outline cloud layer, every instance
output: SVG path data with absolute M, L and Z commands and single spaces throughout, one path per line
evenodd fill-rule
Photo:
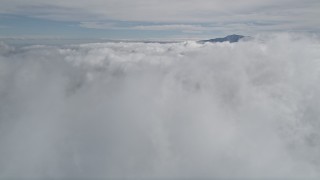
M 157 178 L 180 177 L 295 177 L 307 178 L 320 176 L 320 130 L 320 94 L 320 41 L 306 37 L 281 34 L 248 42 L 208 44 L 200 44 L 189 42 L 161 44 L 155 43 L 101 43 L 74 45 L 13 47 L 0 43 L 0 177 L 30 177 L 75 178 L 83 177 Z
M 87 23 L 96 24 L 108 24 L 112 21 L 121 22 L 135 22 L 144 25 L 142 22 L 153 23 L 160 23 L 165 26 L 193 25 L 201 23 L 205 23 L 209 26 L 244 32 L 279 31 L 305 31 L 318 32 L 320 24 L 318 19 L 319 15 L 320 4 L 318 0 L 307 0 L 303 1 L 297 0 L 243 0 L 239 1 L 227 0 L 164 0 L 160 1 L 156 0 L 134 0 L 130 1 L 124 0 L 74 0 L 62 1 L 58 0 L 54 1 L 32 0 L 27 1 L 15 0 L 2 0 L 0 9 L 0 13 L 9 14 L 14 14 L 32 17 L 62 21 L 73 21 L 78 22 L 83 25 Z M 152 26 L 145 29 L 156 29 Z M 95 27 L 101 28 L 101 26 L 90 26 L 90 28 Z M 128 29 L 132 28 L 129 23 Z

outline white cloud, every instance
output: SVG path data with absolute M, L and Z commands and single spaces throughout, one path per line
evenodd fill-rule
M 200 25 L 194 24 L 170 24 L 148 25 L 136 25 L 128 26 L 120 25 L 116 23 L 100 22 L 88 21 L 90 22 L 81 22 L 78 26 L 85 28 L 97 29 L 116 30 L 130 30 L 153 31 L 179 31 L 185 33 L 198 33 L 198 34 L 214 32 L 219 32 L 223 35 L 236 33 L 241 34 L 248 35 L 252 35 L 258 33 L 278 31 L 279 32 L 297 32 L 301 31 L 316 32 L 320 31 L 320 26 L 315 26 L 309 22 L 300 23 L 298 22 L 284 21 L 267 20 L 263 21 L 247 22 L 249 21 L 241 22 L 221 22 L 213 24 Z
M 320 15 L 320 2 L 317 0 L 308 0 L 304 1 L 296 0 L 244 0 L 240 1 L 228 0 L 164 0 L 160 1 L 156 0 L 134 0 L 130 1 L 124 0 L 70 0 L 66 1 L 58 0 L 54 1 L 32 0 L 25 1 L 15 0 L 2 0 L 0 10 L 1 13 L 18 14 L 49 19 L 62 20 L 71 20 L 80 22 L 89 21 L 106 21 L 110 20 L 121 21 L 152 22 L 158 22 L 174 24 L 203 23 L 216 23 L 221 22 L 225 23 L 236 22 L 254 22 L 258 21 L 263 22 L 272 20 L 279 24 L 284 21 L 295 23 L 303 29 L 310 30 L 310 26 L 317 27 L 320 25 L 318 19 Z M 282 30 L 290 29 L 290 27 L 283 27 Z M 307 23 L 308 27 L 304 27 Z
M 167 30 L 173 31 L 171 30 L 177 31 L 188 32 L 192 33 L 199 32 L 214 30 L 217 28 L 213 27 L 209 27 L 200 25 L 180 24 L 169 24 L 153 25 L 149 25 L 129 26 L 122 26 L 118 25 L 115 23 L 93 22 L 81 22 L 79 26 L 82 27 L 86 28 L 99 29 L 104 29 L 129 30 L 139 30 L 158 31 L 169 31 Z
M 92 22 L 88 21 L 90 22 L 81 22 L 79 26 L 82 27 L 86 28 L 99 29 L 123 29 L 123 27 L 117 27 L 115 23 L 110 23 L 96 22 Z
M 236 43 L 200 44 L 189 42 L 162 44 L 154 43 L 105 43 L 53 46 L 30 46 L 13 48 L 2 43 L 0 49 L 7 49 L 0 52 L 0 178 L 98 178 L 111 177 L 162 178 L 175 177 L 190 178 L 203 177 L 270 178 L 281 177 L 294 178 L 319 177 L 320 159 L 319 154 L 320 142 L 319 138 L 320 96 L 320 41 L 303 36 L 282 34 L 283 35 L 262 36 L 253 41 Z
M 211 29 L 209 27 L 205 27 L 200 25 L 195 25 L 177 24 L 170 24 L 168 25 L 155 25 L 141 26 L 137 26 L 133 27 L 133 29 L 140 30 L 173 30 L 190 31 L 206 31 Z

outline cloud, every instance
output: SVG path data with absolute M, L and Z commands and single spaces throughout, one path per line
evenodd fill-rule
M 215 29 L 215 27 L 211 27 L 199 25 L 181 24 L 170 24 L 152 25 L 148 25 L 128 26 L 122 26 L 115 23 L 95 22 L 81 22 L 79 26 L 81 27 L 95 29 L 101 29 L 112 30 L 110 29 L 117 30 L 133 30 L 152 31 L 177 31 L 188 32 L 192 33 L 197 32 L 210 31 Z
M 320 98 L 319 39 L 302 35 L 275 34 L 267 36 L 260 36 L 252 41 L 235 43 L 199 44 L 191 41 L 187 42 L 162 44 L 156 43 L 97 43 L 73 45 L 49 46 L 40 45 L 11 47 L 2 43 L 0 54 L 0 178 L 7 178 L 175 178 L 211 178 L 215 177 L 232 178 L 276 178 L 319 178 L 320 159 L 319 155 L 320 141 L 319 136 Z
M 314 27 L 311 23 L 307 22 L 303 24 L 295 22 L 285 21 L 281 21 L 268 20 L 264 21 L 258 21 L 252 22 L 248 21 L 238 22 L 227 22 L 209 23 L 204 25 L 200 24 L 162 24 L 152 25 L 148 24 L 144 25 L 129 25 L 124 23 L 108 22 L 97 22 L 93 21 L 85 22 L 81 22 L 78 26 L 85 28 L 94 29 L 117 30 L 127 30 L 150 31 L 175 31 L 192 34 L 196 33 L 200 34 L 207 33 L 213 33 L 211 32 L 219 33 L 223 35 L 236 33 L 240 34 L 249 35 L 255 34 L 258 32 L 262 33 L 265 32 L 275 32 L 273 31 L 282 32 L 310 32 L 315 33 L 320 30 L 318 26 Z
M 0 29 L 4 29 L 11 28 L 9 26 L 0 25 Z
M 319 20 L 318 22 L 320 3 L 316 0 L 309 0 L 305 1 L 293 0 L 244 0 L 240 1 L 224 0 L 165 0 L 161 1 L 155 0 L 136 0 L 132 1 L 122 0 L 96 0 L 86 1 L 88 0 L 50 1 L 32 0 L 28 1 L 10 0 L 3 0 L 0 9 L 1 13 L 15 14 L 62 21 L 93 22 L 119 21 L 130 22 L 153 22 L 167 24 L 213 23 L 224 23 L 228 24 L 237 22 L 246 25 L 245 22 L 266 22 L 273 21 L 279 25 L 283 25 L 283 21 L 294 23 L 302 30 L 309 30 L 313 27 L 319 27 Z M 281 30 L 295 30 L 288 26 L 283 26 Z
M 107 22 L 109 23 L 99 22 L 82 22 L 78 25 L 81 27 L 95 29 L 123 29 L 123 27 L 117 27 L 115 23 L 111 23 Z
M 189 31 L 206 31 L 210 30 L 210 27 L 207 27 L 199 25 L 195 25 L 177 24 L 170 24 L 168 25 L 155 25 L 141 26 L 137 26 L 133 27 L 133 29 L 140 30 L 154 30 L 158 31 L 165 30 L 172 30 Z

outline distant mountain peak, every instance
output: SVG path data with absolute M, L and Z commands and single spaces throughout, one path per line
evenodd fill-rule
M 237 42 L 241 39 L 244 38 L 248 38 L 248 36 L 246 36 L 233 34 L 222 38 L 218 38 L 206 40 L 203 40 L 199 41 L 200 43 L 213 42 L 211 43 L 224 42 L 228 42 L 232 43 Z

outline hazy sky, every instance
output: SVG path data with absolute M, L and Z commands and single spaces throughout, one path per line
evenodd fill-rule
M 271 32 L 285 31 L 320 33 L 320 0 L 274 0 L 50 0 L 1 0 L 0 13 L 0 37 L 56 37 L 89 38 L 129 39 L 168 38 L 197 38 L 219 36 L 234 33 L 250 35 L 260 32 Z

